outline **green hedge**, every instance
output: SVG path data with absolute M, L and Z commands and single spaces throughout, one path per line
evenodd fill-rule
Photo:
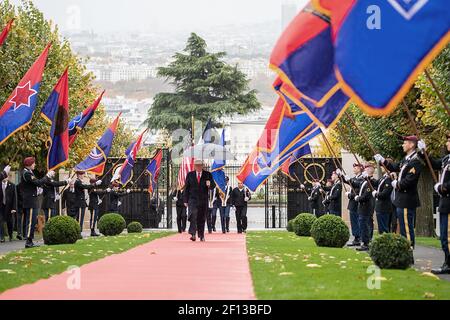
M 113 213 L 109 213 L 111 214 L 106 214 L 101 217 L 98 223 L 99 232 L 106 236 L 114 236 L 118 235 L 122 233 L 126 227 L 126 222 L 124 218 L 119 214 Z
M 68 216 L 57 216 L 50 219 L 46 224 L 43 230 L 44 244 L 48 245 L 74 244 L 80 239 L 81 231 L 79 223 L 74 219 Z
M 143 227 L 141 223 L 137 222 L 131 222 L 127 227 L 127 232 L 131 234 L 132 233 L 142 233 L 143 229 Z
M 293 231 L 297 234 L 295 235 L 308 237 L 311 236 L 311 229 L 314 223 L 317 219 L 313 214 L 307 213 L 302 213 L 295 218 L 293 222 Z
M 343 220 L 339 217 L 332 215 L 325 215 L 316 220 L 313 225 L 311 230 L 311 234 L 314 239 L 316 243 L 319 247 L 331 247 L 340 248 L 344 247 L 349 240 L 350 236 L 348 227 Z
M 294 225 L 293 227 L 294 220 L 289 220 L 287 224 L 287 231 L 290 232 L 294 232 Z
M 369 253 L 374 263 L 379 267 L 383 269 L 401 269 L 403 270 L 408 268 L 412 265 L 413 259 L 413 251 L 411 247 L 411 243 L 405 238 L 396 234 L 384 234 L 377 237 L 371 242 Z

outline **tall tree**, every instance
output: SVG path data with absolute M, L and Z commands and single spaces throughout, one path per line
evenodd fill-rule
M 171 63 L 166 67 L 159 68 L 158 76 L 164 78 L 174 86 L 174 92 L 170 93 L 164 92 L 156 95 L 152 106 L 149 111 L 146 123 L 150 129 L 162 129 L 170 132 L 182 128 L 187 129 L 191 127 L 191 120 L 192 116 L 205 123 L 208 119 L 218 122 L 225 117 L 237 114 L 244 115 L 259 109 L 261 106 L 257 99 L 255 90 L 249 90 L 249 81 L 244 73 L 238 70 L 237 66 L 228 65 L 223 60 L 225 52 L 213 53 L 208 52 L 206 42 L 196 34 L 192 33 L 183 52 L 175 54 Z
M 79 57 L 71 50 L 69 42 L 61 37 L 57 26 L 46 20 L 41 12 L 29 1 L 23 0 L 20 5 L 15 6 L 8 0 L 0 1 L 0 25 L 4 25 L 12 17 L 16 17 L 14 27 L 6 42 L 0 49 L 0 106 L 4 103 L 19 81 L 29 68 L 48 42 L 53 42 L 48 61 L 44 73 L 38 105 L 29 128 L 21 130 L 0 147 L 0 166 L 5 165 L 17 151 L 18 155 L 12 164 L 15 169 L 19 168 L 24 157 L 29 156 L 36 156 L 39 170 L 46 170 L 47 141 L 50 128 L 48 124 L 41 120 L 40 113 L 43 104 L 66 67 L 69 67 L 69 95 L 70 117 L 77 115 L 96 99 L 100 90 L 94 84 L 94 75 L 86 70 L 83 59 Z M 105 110 L 100 106 L 88 126 L 80 135 L 70 152 L 70 162 L 67 166 L 68 170 L 87 155 L 109 124 L 110 120 L 106 118 Z M 123 128 L 123 122 L 119 128 L 120 138 L 115 138 L 114 154 L 120 153 L 119 149 L 125 149 L 131 140 L 130 132 Z

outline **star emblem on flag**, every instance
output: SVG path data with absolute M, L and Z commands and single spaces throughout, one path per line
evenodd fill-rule
M 30 81 L 25 84 L 26 85 L 16 87 L 15 95 L 11 98 L 9 102 L 13 104 L 13 111 L 15 111 L 21 107 L 21 106 L 30 107 L 31 103 L 31 98 L 38 93 L 37 91 L 31 88 Z

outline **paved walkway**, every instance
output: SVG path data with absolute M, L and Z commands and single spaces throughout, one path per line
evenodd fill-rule
M 80 280 L 81 288 L 77 290 L 69 290 L 67 284 L 74 276 L 67 273 L 54 276 L 49 279 L 8 291 L 0 295 L 0 299 L 27 300 L 79 300 L 83 299 L 134 300 L 238 300 L 255 299 L 247 254 L 245 236 L 236 234 L 224 235 L 208 235 L 206 243 L 188 241 L 188 236 L 185 234 L 159 239 L 131 250 L 122 254 L 114 255 L 81 267 L 80 272 Z

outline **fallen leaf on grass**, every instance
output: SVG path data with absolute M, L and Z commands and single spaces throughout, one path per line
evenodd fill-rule
M 426 292 L 425 293 L 423 297 L 426 299 L 431 299 L 435 298 L 435 294 L 434 293 Z
M 0 273 L 15 274 L 16 274 L 16 272 L 12 270 L 8 269 L 2 269 L 4 270 L 0 270 Z
M 317 264 L 309 264 L 307 265 L 306 266 L 306 267 L 311 268 L 321 268 L 321 266 Z
M 440 279 L 437 275 L 433 274 L 430 272 L 424 272 L 420 275 L 423 276 L 425 276 L 433 278 L 437 280 L 441 280 Z
M 278 275 L 280 276 L 287 276 L 294 275 L 294 273 L 290 272 L 283 272 Z

